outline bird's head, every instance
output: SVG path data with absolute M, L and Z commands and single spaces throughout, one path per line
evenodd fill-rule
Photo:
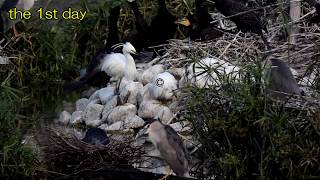
M 149 131 L 150 128 L 149 128 L 151 125 L 157 123 L 155 124 L 160 124 L 158 123 L 162 124 L 159 118 L 148 118 L 144 119 L 145 122 L 144 127 L 146 127 L 147 131 L 146 132 L 148 135 Z
M 144 121 L 145 121 L 144 126 L 150 125 L 151 124 L 156 121 L 160 121 L 160 119 L 158 118 L 145 118 Z
M 183 26 L 189 27 L 191 24 L 190 20 L 186 17 L 184 17 L 184 18 L 176 20 L 175 23 L 178 24 L 185 25 Z
M 131 3 L 132 2 L 136 0 L 134 0 L 126 0 Z
M 123 53 L 137 54 L 136 53 L 136 51 L 134 47 L 130 42 L 126 42 L 123 46 Z

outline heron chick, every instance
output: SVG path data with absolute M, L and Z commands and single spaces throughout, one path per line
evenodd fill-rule
M 97 145 L 107 145 L 110 141 L 105 131 L 99 128 L 89 128 L 86 133 L 84 138 L 81 140 L 83 141 L 90 144 Z
M 278 92 L 288 93 L 289 94 L 304 95 L 304 91 L 303 90 L 299 88 L 298 84 L 291 71 L 288 65 L 288 64 L 281 60 L 276 58 L 272 58 L 270 59 L 271 63 L 270 76 L 271 80 L 269 88 L 273 91 Z
M 188 177 L 189 175 L 189 167 L 187 157 L 187 152 L 183 144 L 183 142 L 181 138 L 174 129 L 167 125 L 162 124 L 159 120 L 151 119 L 153 120 L 149 120 L 149 126 L 147 130 L 147 131 L 149 138 L 153 144 L 159 151 L 161 156 L 169 165 L 176 175 Z

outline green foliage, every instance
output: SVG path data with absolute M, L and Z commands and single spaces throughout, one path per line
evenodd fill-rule
M 1 97 L 0 106 L 0 149 L 0 168 L 1 176 L 14 179 L 33 175 L 38 165 L 37 161 L 34 155 L 31 150 L 23 146 L 21 142 L 22 136 L 22 131 L 16 126 L 19 124 L 18 115 L 22 99 L 21 97 L 22 91 L 9 87 L 8 86 L 8 76 L 7 80 L 3 81 L 0 86 L 0 99 Z
M 320 139 L 319 112 L 311 113 L 306 110 L 302 111 L 291 108 L 285 108 L 285 103 L 277 103 L 267 98 L 263 91 L 265 85 L 260 82 L 265 82 L 263 74 L 259 73 L 262 70 L 254 69 L 262 66 L 256 64 L 252 67 L 247 67 L 249 73 L 242 77 L 241 83 L 234 82 L 226 86 L 213 86 L 207 89 L 194 87 L 188 87 L 184 89 L 185 97 L 189 97 L 185 100 L 186 108 L 183 117 L 192 122 L 194 129 L 194 134 L 202 145 L 196 154 L 196 156 L 199 161 L 193 168 L 193 172 L 198 178 L 237 179 L 243 178 L 280 179 L 289 179 L 316 176 L 320 176 L 319 165 Z

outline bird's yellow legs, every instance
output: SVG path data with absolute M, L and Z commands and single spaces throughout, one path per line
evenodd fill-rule
M 166 180 L 168 176 L 169 176 L 173 173 L 172 169 L 168 166 L 166 167 L 167 171 L 166 169 L 167 174 L 158 180 Z

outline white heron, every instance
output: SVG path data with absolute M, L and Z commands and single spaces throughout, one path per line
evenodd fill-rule
M 116 53 L 106 54 L 101 61 L 100 68 L 101 71 L 103 71 L 109 76 L 118 81 L 116 87 L 115 92 L 119 93 L 119 87 L 122 79 L 124 78 L 128 80 L 135 80 L 137 77 L 137 71 L 134 59 L 131 55 L 132 54 L 136 54 L 136 51 L 132 44 L 128 42 L 124 43 L 126 44 L 118 44 L 113 47 L 116 48 L 122 46 L 123 46 L 123 50 L 122 48 L 123 53 Z
M 80 88 L 86 84 L 93 84 L 93 82 L 101 76 L 107 76 L 103 82 L 103 84 L 107 84 L 110 80 L 112 78 L 119 81 L 114 92 L 118 93 L 121 81 L 123 77 L 128 80 L 135 80 L 137 77 L 137 72 L 134 59 L 130 54 L 135 54 L 136 52 L 135 48 L 133 47 L 131 43 L 127 42 L 125 44 L 121 43 L 115 45 L 112 47 L 117 48 L 123 46 L 122 53 L 111 53 L 107 50 L 103 50 L 97 53 L 90 62 L 87 67 L 85 73 L 82 78 L 78 81 L 68 83 L 64 85 L 64 90 L 69 91 L 75 90 Z

